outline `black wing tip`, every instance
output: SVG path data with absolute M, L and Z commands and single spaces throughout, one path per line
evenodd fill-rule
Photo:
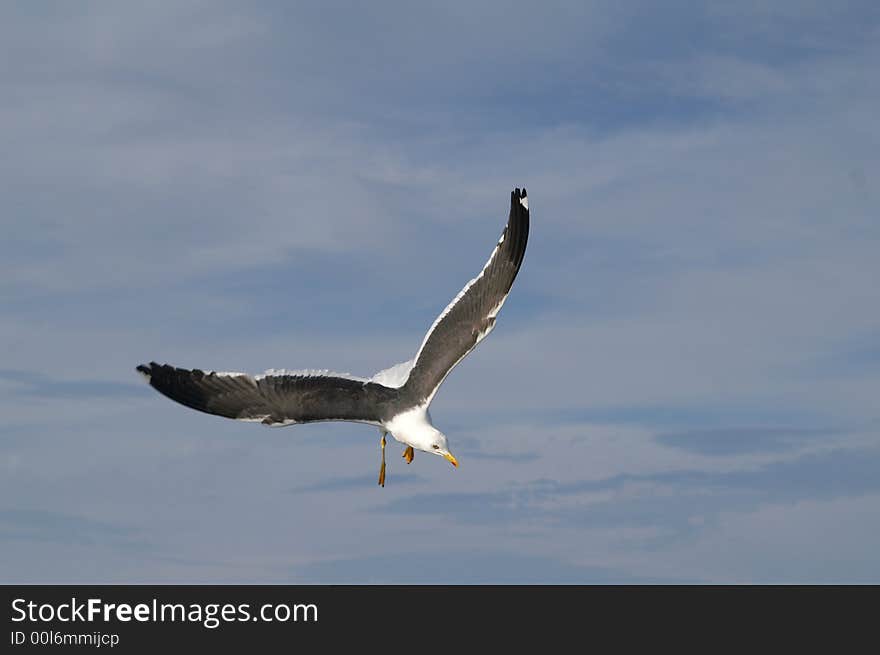
M 169 369 L 173 368 L 166 364 L 160 364 L 152 360 L 149 364 L 141 364 L 136 367 L 136 371 L 144 377 L 146 381 L 152 384 L 153 382 L 153 378 L 164 373 Z
M 517 187 L 511 192 L 511 209 L 515 210 L 522 208 L 528 213 L 528 205 L 527 192 L 525 187 L 521 188 Z
M 136 367 L 136 371 L 139 373 L 149 382 L 151 381 L 154 370 L 159 365 L 154 362 L 152 362 L 148 365 L 141 364 Z
M 509 222 L 504 234 L 508 239 L 508 256 L 518 271 L 525 253 L 529 229 L 529 210 L 526 189 L 517 187 L 511 193 L 511 206 Z
M 198 380 L 205 377 L 211 377 L 217 375 L 213 370 L 207 373 L 200 369 L 180 369 L 167 364 L 159 364 L 152 360 L 148 365 L 144 364 L 138 365 L 136 369 L 147 381 L 152 383 L 152 378 L 158 375 L 166 378 L 178 374 L 187 374 Z

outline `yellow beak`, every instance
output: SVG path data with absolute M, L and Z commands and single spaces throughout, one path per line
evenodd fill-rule
M 454 467 L 458 467 L 458 463 L 455 457 L 450 453 L 446 453 L 442 456 L 451 463 Z

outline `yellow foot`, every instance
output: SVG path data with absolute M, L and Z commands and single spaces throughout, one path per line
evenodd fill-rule
M 383 433 L 380 444 L 381 444 L 381 452 L 382 456 L 380 470 L 379 475 L 378 484 L 383 487 L 385 486 L 385 475 L 386 471 L 385 452 L 386 443 L 385 434 Z
M 403 453 L 403 457 L 409 465 L 413 461 L 414 457 L 414 450 L 412 446 L 408 446 Z

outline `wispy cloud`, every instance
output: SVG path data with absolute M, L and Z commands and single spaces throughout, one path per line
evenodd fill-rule
M 661 444 L 706 455 L 716 455 L 720 456 L 744 453 L 789 450 L 801 446 L 806 442 L 834 435 L 834 431 L 820 428 L 789 429 L 783 428 L 726 428 L 710 430 L 693 430 L 681 432 L 671 432 L 659 434 L 656 438 Z
M 841 450 L 803 456 L 754 469 L 725 472 L 683 470 L 646 474 L 623 474 L 604 479 L 564 483 L 553 480 L 538 480 L 497 490 L 465 493 L 420 493 L 410 498 L 395 500 L 379 509 L 396 514 L 436 514 L 455 521 L 485 525 L 541 525 L 551 530 L 562 525 L 566 530 L 622 528 L 655 528 L 658 536 L 651 539 L 639 539 L 656 547 L 696 539 L 699 534 L 715 529 L 720 518 L 726 514 L 758 511 L 769 505 L 788 505 L 809 501 L 833 501 L 848 498 L 856 499 L 880 492 L 876 471 L 880 465 L 880 451 L 875 448 L 867 450 Z
M 319 493 L 342 491 L 351 492 L 371 487 L 377 483 L 377 475 L 361 475 L 327 480 L 293 488 L 289 491 L 294 494 Z M 426 480 L 417 474 L 396 472 L 390 482 L 396 485 L 422 485 Z
M 417 554 L 403 552 L 380 556 L 339 560 L 319 561 L 291 572 L 290 581 L 300 584 L 644 584 L 664 582 L 662 577 L 652 578 L 629 575 L 626 571 L 573 565 L 552 559 L 495 551 L 489 552 L 430 551 Z
M 110 540 L 127 547 L 139 542 L 135 530 L 120 525 L 67 514 L 41 510 L 3 509 L 0 513 L 0 539 L 45 542 L 50 542 L 61 546 L 75 544 L 92 546 L 104 543 Z
M 0 370 L 0 384 L 6 383 L 9 387 L 8 391 L 14 395 L 31 396 L 43 398 L 110 398 L 129 397 L 142 395 L 143 385 L 88 380 L 61 380 L 53 379 L 47 375 L 27 371 L 9 370 Z

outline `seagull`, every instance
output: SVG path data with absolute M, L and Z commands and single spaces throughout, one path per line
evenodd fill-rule
M 384 487 L 386 434 L 406 446 L 403 456 L 409 465 L 417 450 L 441 456 L 457 468 L 458 462 L 450 451 L 446 436 L 433 426 L 428 407 L 449 372 L 494 329 L 497 316 L 508 295 L 523 261 L 529 230 L 529 212 L 526 188 L 511 191 L 509 219 L 500 238 L 480 273 L 468 282 L 436 319 L 426 334 L 414 358 L 365 378 L 323 370 L 292 371 L 271 369 L 260 375 L 184 369 L 154 362 L 136 367 L 153 388 L 167 397 L 192 409 L 219 416 L 271 426 L 284 426 L 323 421 L 343 421 L 369 424 L 378 427 L 380 432 L 381 462 L 378 484 Z

